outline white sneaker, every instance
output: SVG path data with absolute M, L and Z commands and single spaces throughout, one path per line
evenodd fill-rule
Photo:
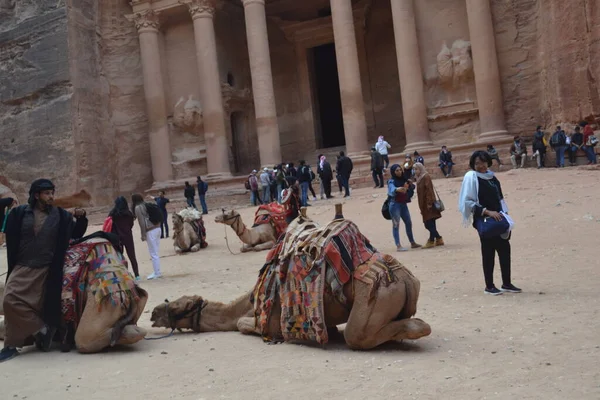
M 313 197 L 313 201 L 317 201 L 317 197 Z
M 147 280 L 151 280 L 155 279 L 162 278 L 162 274 L 158 273 L 160 274 L 151 273 L 153 274 L 150 274 L 147 278 Z
M 397 247 L 397 251 L 400 252 L 406 252 L 410 249 L 402 247 Z

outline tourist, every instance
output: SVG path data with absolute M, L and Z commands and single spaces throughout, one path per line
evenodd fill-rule
M 287 175 L 297 178 L 299 176 L 297 176 L 298 174 L 296 168 L 294 167 L 294 163 L 289 163 L 287 166 Z
M 584 143 L 584 136 L 581 130 L 580 126 L 576 126 L 575 131 L 571 137 L 571 142 L 569 148 L 569 160 L 571 166 L 576 166 L 576 161 L 577 153 L 579 150 L 583 150 Z
M 5 223 L 6 219 L 5 216 L 10 212 L 12 208 L 16 206 L 17 204 L 16 200 L 10 197 L 5 197 L 7 198 L 1 198 L 0 201 L 0 234 L 4 232 L 5 230 Z
M 298 172 L 298 181 L 300 185 L 301 195 L 300 199 L 301 206 L 305 207 L 309 206 L 308 201 L 309 182 L 311 181 L 310 168 L 306 164 L 306 163 L 303 159 L 298 163 L 300 164 Z
M 490 145 L 487 145 L 487 152 L 490 156 L 492 160 L 496 160 L 498 164 L 499 168 L 501 168 L 503 164 L 500 159 L 499 156 L 498 152 L 491 143 Z
M 423 165 L 424 165 L 424 158 L 417 152 L 419 151 L 414 151 L 413 155 L 415 164 L 416 163 L 419 163 Z
M 171 201 L 165 197 L 165 193 L 162 189 L 159 193 L 159 196 L 154 198 L 154 200 L 158 206 L 161 211 L 163 216 L 163 220 L 160 227 L 161 229 L 161 233 L 160 237 L 161 239 L 165 237 L 168 238 L 169 236 L 168 216 L 168 212 L 165 206 Z
M 385 163 L 384 170 L 388 168 L 389 164 L 389 160 L 388 151 L 391 147 L 391 146 L 388 142 L 384 140 L 384 136 L 379 136 L 378 140 L 375 146 L 377 152 L 382 155 L 382 158 Z
M 208 215 L 208 208 L 206 202 L 206 196 L 208 189 L 208 184 L 207 182 L 202 180 L 201 176 L 197 176 L 197 186 L 199 198 L 202 210 L 202 214 L 206 215 L 207 213 Z
M 270 190 L 271 178 L 269 173 L 268 168 L 265 167 L 260 175 L 260 185 L 262 189 L 262 201 L 265 205 L 271 201 L 270 194 Z
M 132 194 L 132 205 L 133 213 L 137 219 L 141 234 L 141 240 L 146 242 L 152 263 L 154 272 L 147 277 L 148 280 L 156 279 L 162 277 L 160 266 L 159 252 L 160 240 L 160 223 L 156 224 L 151 221 L 149 215 L 148 210 L 140 194 Z
M 316 177 L 315 173 L 312 170 L 311 166 L 307 164 L 306 164 L 309 170 L 310 177 L 309 186 L 308 185 L 309 190 L 313 197 L 313 201 L 317 201 L 316 194 L 312 185 L 312 182 Z
M 507 214 L 508 210 L 505 202 L 500 183 L 493 173 L 489 168 L 492 164 L 492 160 L 487 152 L 477 151 L 471 156 L 469 165 L 471 169 L 464 177 L 459 198 L 459 209 L 463 216 L 463 224 L 467 226 L 472 217 L 474 228 L 478 219 L 491 218 L 497 221 L 504 219 L 510 221 Z M 487 238 L 480 237 L 483 268 L 486 287 L 484 293 L 492 295 L 498 295 L 504 292 L 520 293 L 521 289 L 514 286 L 511 281 L 511 253 L 510 238 L 511 234 L 510 230 L 498 236 Z M 503 284 L 500 291 L 494 284 L 493 273 L 496 253 L 498 253 L 502 275 Z
M 533 153 L 532 158 L 536 159 L 537 167 L 539 169 L 545 167 L 545 163 L 546 149 L 547 147 L 544 133 L 541 126 L 537 126 L 536 132 L 534 133 L 534 137 L 533 141 L 532 148 Z
M 112 233 L 116 234 L 120 239 L 121 243 L 127 252 L 136 281 L 140 281 L 138 264 L 135 252 L 135 248 L 132 229 L 134 224 L 135 216 L 129 209 L 126 197 L 120 196 L 115 199 L 114 206 L 108 215 L 112 218 Z M 161 238 L 162 236 L 162 224 L 161 226 Z
M 561 126 L 557 126 L 556 130 L 553 134 L 550 139 L 550 145 L 552 149 L 556 152 L 556 167 L 560 168 L 564 167 L 564 159 L 565 151 L 567 147 L 567 137 L 565 133 L 561 128 Z
M 317 157 L 317 175 L 319 176 L 320 184 L 320 198 L 321 200 L 325 199 L 325 187 L 322 180 L 321 176 L 322 172 L 321 167 L 321 158 L 325 155 L 321 154 L 320 153 Z
M 408 249 L 401 246 L 399 231 L 400 220 L 404 221 L 406 233 L 412 248 L 418 248 L 422 246 L 417 244 L 414 239 L 412 229 L 412 223 L 410 213 L 407 204 L 414 193 L 414 185 L 409 182 L 405 177 L 403 169 L 400 165 L 394 164 L 391 168 L 391 178 L 388 183 L 389 208 L 393 223 L 392 232 L 397 251 L 407 251 Z
M 511 156 L 510 157 L 513 168 L 517 169 L 519 166 L 518 162 L 520 162 L 520 168 L 524 168 L 527 156 L 527 150 L 525 145 L 519 136 L 515 136 L 512 144 L 510 148 L 510 152 Z
M 345 155 L 344 151 L 340 151 L 339 156 L 336 167 L 337 172 L 340 176 L 341 184 L 345 190 L 344 197 L 349 197 L 350 195 L 349 183 L 352 170 L 353 170 L 353 164 L 351 159 Z
M 263 204 L 260 197 L 259 192 L 259 181 L 256 175 L 258 171 L 254 170 L 253 170 L 251 174 L 248 177 L 247 184 L 248 182 L 248 187 L 251 193 L 251 203 L 254 207 L 255 206 L 259 204 Z
M 270 169 L 270 198 L 274 201 L 278 201 L 277 188 L 277 184 L 276 177 L 277 173 L 278 165 L 275 165 L 271 171 Z
M 437 231 L 436 220 L 441 218 L 441 211 L 434 206 L 437 200 L 436 194 L 431 177 L 430 177 L 422 163 L 416 162 L 413 167 L 415 172 L 418 201 L 419 207 L 422 215 L 425 228 L 429 231 L 430 234 L 427 242 L 423 247 L 423 249 L 428 249 L 437 246 L 443 246 L 444 243 L 443 239 Z
M 372 177 L 375 184 L 374 188 L 383 188 L 384 186 L 383 169 L 384 165 L 382 155 L 377 151 L 374 146 L 371 150 L 371 165 Z
M 339 195 L 342 195 L 343 191 L 342 178 L 340 174 L 337 169 L 337 166 L 339 162 L 340 156 L 338 155 L 340 154 L 336 155 L 336 171 L 335 169 L 336 175 L 336 180 L 338 185 L 339 191 Z
M 326 198 L 329 199 L 333 197 L 331 194 L 331 183 L 333 179 L 333 172 L 330 163 L 326 160 L 326 156 L 321 155 L 318 169 L 318 173 L 321 180 L 321 186 L 323 189 Z
M 442 146 L 441 151 L 439 155 L 439 166 L 445 177 L 448 178 L 452 175 L 452 169 L 454 164 L 452 160 L 452 154 L 447 148 L 447 146 Z
M 28 204 L 14 208 L 7 217 L 6 225 L 7 255 L 8 269 L 3 302 L 5 330 L 4 335 L 4 347 L 0 352 L 0 363 L 20 355 L 17 349 L 34 343 L 39 350 L 49 351 L 57 329 L 61 324 L 61 299 L 64 257 L 70 241 L 84 236 L 88 223 L 85 210 L 75 209 L 73 215 L 61 208 L 53 207 L 55 188 L 52 182 L 46 179 L 38 179 L 32 183 L 29 192 Z
M 405 155 L 405 160 L 403 165 L 402 165 L 404 173 L 405 179 L 408 180 L 413 180 L 413 175 L 414 175 L 413 171 L 413 167 L 414 163 L 410 154 L 408 153 L 406 154 Z
M 280 164 L 277 169 L 275 173 L 275 177 L 277 185 L 277 200 L 280 204 L 281 202 L 281 195 L 283 190 L 287 187 L 284 168 L 282 164 Z
M 584 145 L 583 149 L 585 152 L 588 159 L 588 165 L 597 164 L 597 158 L 595 150 L 595 147 L 598 143 L 598 139 L 594 135 L 594 131 L 591 126 L 591 125 L 584 121 L 584 131 L 583 129 L 585 147 Z
M 186 197 L 187 206 L 192 208 L 197 209 L 197 208 L 194 201 L 195 195 L 195 191 L 194 187 L 190 185 L 188 181 L 185 181 L 184 194 L 185 199 Z

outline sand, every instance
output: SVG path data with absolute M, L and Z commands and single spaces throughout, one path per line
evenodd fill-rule
M 18 358 L 0 366 L 0 399 L 100 399 L 119 398 L 152 399 L 280 399 L 285 398 L 386 399 L 391 398 L 416 399 L 600 399 L 600 343 L 598 231 L 600 227 L 598 171 L 571 168 L 562 170 L 519 170 L 498 174 L 517 226 L 512 239 L 513 281 L 525 292 L 494 297 L 482 294 L 484 286 L 478 238 L 473 228 L 463 228 L 456 205 L 461 178 L 434 181 L 447 208 L 438 226 L 446 242 L 446 247 L 397 253 L 391 237 L 391 223 L 382 219 L 379 208 L 385 197 L 384 189 L 357 189 L 343 207 L 346 218 L 352 219 L 380 251 L 395 254 L 422 282 L 417 316 L 430 324 L 434 332 L 428 337 L 399 344 L 393 343 L 368 352 L 352 352 L 342 343 L 331 343 L 325 348 L 291 344 L 265 345 L 260 338 L 234 332 L 197 334 L 180 332 L 169 338 L 116 349 L 93 355 L 53 352 L 45 355 L 29 348 Z M 161 240 L 161 260 L 164 279 L 143 282 L 151 297 L 140 324 L 154 337 L 169 331 L 150 327 L 150 310 L 166 298 L 173 299 L 185 294 L 197 294 L 214 301 L 229 301 L 251 288 L 267 253 L 231 255 L 225 245 L 223 225 L 214 224 L 214 210 L 207 218 L 208 248 L 196 254 L 175 256 L 171 240 Z M 315 201 L 308 214 L 323 224 L 333 217 L 332 201 Z M 416 239 L 423 244 L 427 237 L 415 200 L 410 206 Z M 144 276 L 152 272 L 146 245 L 137 241 L 136 246 Z M 228 227 L 227 233 L 232 250 L 239 252 L 240 243 Z M 245 222 L 251 222 L 253 208 L 240 210 Z M 496 268 L 496 283 L 500 285 L 500 268 Z M 0 250 L 0 259 L 5 260 L 5 250 Z M 7 269 L 2 260 L 0 273 Z M 405 233 L 401 231 L 402 240 L 407 244 Z

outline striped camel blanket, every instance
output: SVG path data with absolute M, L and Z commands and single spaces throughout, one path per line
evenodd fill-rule
M 271 224 L 275 229 L 276 233 L 276 237 L 278 237 L 284 233 L 288 227 L 288 223 L 285 221 L 289 211 L 286 206 L 274 202 L 271 203 L 260 205 L 255 214 L 254 224 L 253 227 L 263 224 Z
M 281 304 L 281 317 L 280 324 L 284 340 L 303 340 L 326 344 L 328 339 L 323 300 L 324 292 L 328 287 L 336 298 L 344 304 L 348 301 L 343 294 L 343 286 L 350 281 L 355 270 L 361 265 L 371 260 L 376 250 L 353 222 L 345 220 L 336 220 L 321 228 L 309 223 L 292 226 L 269 253 L 265 264 L 261 270 L 252 297 L 257 327 L 261 329 L 264 340 L 273 340 L 266 335 L 273 305 L 278 298 Z

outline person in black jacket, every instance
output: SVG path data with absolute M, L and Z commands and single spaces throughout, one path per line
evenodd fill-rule
M 468 221 L 473 217 L 473 227 L 477 227 L 477 220 L 484 218 L 491 218 L 498 221 L 506 219 L 510 221 L 500 182 L 489 168 L 492 164 L 492 159 L 486 151 L 477 151 L 471 156 L 470 163 L 471 170 L 465 174 L 459 197 L 459 209 L 463 215 L 463 224 L 468 226 Z M 484 293 L 492 295 L 498 295 L 504 292 L 519 293 L 522 291 L 511 283 L 511 251 L 510 240 L 511 234 L 510 229 L 506 232 L 491 238 L 480 237 L 483 268 L 486 286 Z M 502 275 L 503 284 L 500 291 L 494 284 L 493 273 L 496 253 L 498 253 Z
M 198 209 L 197 208 L 194 201 L 195 195 L 195 191 L 194 187 L 190 185 L 188 181 L 186 181 L 185 184 L 184 191 L 184 195 L 186 199 L 188 207 L 193 207 L 194 209 Z
M 447 146 L 442 146 L 442 149 L 439 155 L 439 166 L 445 177 L 448 178 L 452 175 L 452 169 L 454 164 L 452 160 L 452 153 L 447 148 Z
M 353 168 L 353 164 L 351 159 L 345 155 L 344 151 L 340 151 L 339 156 L 336 167 L 336 171 L 340 177 L 341 184 L 345 190 L 344 197 L 350 197 L 349 182 L 350 178 Z
M 377 151 L 375 147 L 371 147 L 371 168 L 373 180 L 375 184 L 374 188 L 384 188 L 383 172 L 384 162 L 382 155 Z
M 208 214 L 208 209 L 206 201 L 206 195 L 208 188 L 208 183 L 202 180 L 201 176 L 197 176 L 197 186 L 199 198 L 203 212 L 201 213 L 205 215 Z
M 331 183 L 333 179 L 333 172 L 330 163 L 326 160 L 326 156 L 321 155 L 319 161 L 318 173 L 321 180 L 321 186 L 323 189 L 324 194 L 327 199 L 334 198 L 331 194 Z
M 298 177 L 298 181 L 300 186 L 301 192 L 301 206 L 305 207 L 310 205 L 308 203 L 308 198 L 309 184 L 311 180 L 310 168 L 306 164 L 304 160 L 299 161 Z
M 580 126 L 576 126 L 573 134 L 571 138 L 571 143 L 568 150 L 569 152 L 569 159 L 571 167 L 576 165 L 577 150 L 578 151 L 583 148 L 584 142 L 584 137 L 582 132 L 581 134 L 581 130 Z
M 61 298 L 64 258 L 70 239 L 83 237 L 88 225 L 85 210 L 76 208 L 73 215 L 59 207 L 53 207 L 54 197 L 54 184 L 48 179 L 38 179 L 32 183 L 29 193 L 28 204 L 13 209 L 7 217 L 6 230 L 8 271 L 3 302 L 5 322 L 4 347 L 0 353 L 0 362 L 6 361 L 18 355 L 17 347 L 22 347 L 35 343 L 41 351 L 48 351 L 61 320 Z

